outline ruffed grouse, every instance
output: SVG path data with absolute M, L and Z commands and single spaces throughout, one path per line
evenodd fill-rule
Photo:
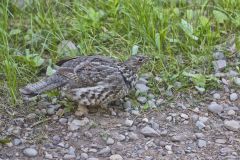
M 114 59 L 102 56 L 83 56 L 74 58 L 62 63 L 61 65 L 53 75 L 46 78 L 36 83 L 30 84 L 20 89 L 20 92 L 25 95 L 35 95 L 61 86 L 63 92 L 65 96 L 71 100 L 76 101 L 82 106 L 97 106 L 107 107 L 109 103 L 120 99 L 126 96 L 130 90 L 134 87 L 137 77 L 137 73 L 140 68 L 148 59 L 146 56 L 140 55 L 136 55 L 131 57 L 125 62 L 120 62 Z

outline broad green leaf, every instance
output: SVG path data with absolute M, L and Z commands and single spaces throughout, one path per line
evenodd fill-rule
M 35 64 L 35 66 L 39 67 L 40 66 L 44 63 L 44 59 L 39 56 L 35 56 L 33 59 L 33 60 Z
M 206 26 L 209 22 L 209 19 L 207 17 L 203 16 L 202 15 L 199 19 L 202 26 Z
M 10 36 L 19 34 L 20 32 L 21 34 L 21 30 L 19 29 L 12 29 L 9 34 Z
M 136 55 L 138 51 L 139 46 L 135 45 L 132 47 L 132 55 Z
M 223 22 L 229 19 L 227 15 L 224 13 L 217 10 L 215 10 L 214 9 L 213 14 L 215 18 L 218 23 L 225 23 Z
M 157 33 L 155 35 L 155 42 L 158 49 L 160 50 L 160 45 L 161 47 L 160 40 L 160 35 L 161 34 Z
M 187 19 L 190 20 L 193 18 L 194 14 L 193 10 L 187 10 Z
M 49 65 L 47 68 L 46 75 L 49 76 L 53 75 L 56 71 L 57 70 L 55 70 Z
M 198 40 L 198 36 L 197 38 L 194 34 L 193 36 L 193 27 L 190 25 L 192 24 L 190 24 L 186 21 L 183 19 L 182 18 L 180 25 L 180 26 L 185 33 L 191 38 L 194 40 Z

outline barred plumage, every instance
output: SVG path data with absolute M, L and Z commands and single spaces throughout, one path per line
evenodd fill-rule
M 19 90 L 23 95 L 32 95 L 41 93 L 58 87 L 62 87 L 65 95 L 70 99 L 77 102 L 81 105 L 88 106 L 92 106 L 96 105 L 105 106 L 114 101 L 122 98 L 127 95 L 129 91 L 134 87 L 137 77 L 137 73 L 141 66 L 146 62 L 148 58 L 146 56 L 139 55 L 130 57 L 126 62 L 120 62 L 114 59 L 102 56 L 83 56 L 74 58 L 64 62 L 59 63 L 61 66 L 57 69 L 56 73 L 51 76 L 44 79 L 36 83 L 30 84 Z

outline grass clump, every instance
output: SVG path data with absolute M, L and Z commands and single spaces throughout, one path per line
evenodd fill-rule
M 1 3 L 0 10 L 1 19 L 0 24 L 0 57 L 1 69 L 0 73 L 2 76 L 1 83 L 7 83 L 13 102 L 15 102 L 19 86 L 35 79 L 36 74 L 44 68 L 48 68 L 48 73 L 51 74 L 51 67 L 59 60 L 68 56 L 85 55 L 96 53 L 109 56 L 117 57 L 124 59 L 137 50 L 150 56 L 154 59 L 146 69 L 161 77 L 166 86 L 172 86 L 177 81 L 182 83 L 184 87 L 191 87 L 193 84 L 186 75 L 194 74 L 198 75 L 197 79 L 203 80 L 207 83 L 212 70 L 211 56 L 216 45 L 224 43 L 233 33 L 236 38 L 236 42 L 239 42 L 240 14 L 240 1 L 236 0 L 201 0 L 197 1 L 177 0 L 168 1 L 164 0 L 137 0 L 131 1 L 119 0 L 99 1 L 95 0 L 89 1 L 79 1 L 53 0 L 39 1 L 25 0 L 23 4 L 19 4 L 17 0 L 6 0 Z M 59 53 L 59 45 L 63 40 L 71 41 L 76 47 L 77 51 L 70 53 Z

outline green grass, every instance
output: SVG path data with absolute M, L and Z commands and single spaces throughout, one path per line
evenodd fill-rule
M 151 86 L 156 89 L 158 86 L 163 84 L 169 88 L 174 87 L 174 83 L 178 81 L 182 83 L 184 88 L 192 87 L 194 85 L 184 73 L 195 73 L 199 74 L 200 82 L 204 81 L 208 85 L 207 76 L 212 73 L 212 53 L 217 45 L 224 43 L 230 39 L 231 35 L 236 36 L 239 44 L 240 22 L 240 0 L 194 0 L 190 1 L 186 0 L 136 0 L 132 1 L 122 0 L 100 0 L 83 1 L 73 0 L 69 1 L 63 0 L 25 0 L 24 7 L 18 7 L 13 0 L 6 0 L 0 3 L 0 59 L 1 67 L 0 74 L 3 78 L 0 80 L 2 84 L 7 84 L 9 93 L 12 98 L 12 102 L 16 102 L 19 87 L 31 81 L 36 80 L 37 74 L 40 70 L 55 63 L 59 60 L 67 56 L 84 55 L 95 53 L 126 59 L 131 53 L 133 45 L 139 46 L 138 51 L 154 58 L 154 60 L 144 69 L 151 72 L 155 75 L 159 75 L 163 80 L 162 84 L 154 83 Z M 78 51 L 72 54 L 66 55 L 58 51 L 58 44 L 64 40 L 69 40 L 76 44 Z M 224 52 L 228 51 L 223 48 Z

